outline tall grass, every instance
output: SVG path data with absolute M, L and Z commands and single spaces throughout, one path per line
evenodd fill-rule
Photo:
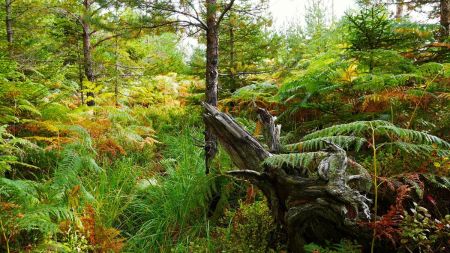
M 108 167 L 104 168 L 102 172 L 94 176 L 85 178 L 84 183 L 88 191 L 92 193 L 94 200 L 91 204 L 97 212 L 98 218 L 102 225 L 106 227 L 115 227 L 119 229 L 121 228 L 121 217 L 136 196 L 137 189 L 136 184 L 139 177 L 143 173 L 144 168 L 135 165 L 133 157 L 128 157 L 117 161 Z
M 152 183 L 142 189 L 127 211 L 128 217 L 128 232 L 132 235 L 128 243 L 128 252 L 165 252 L 181 243 L 188 243 L 189 239 L 203 233 L 205 228 L 205 219 L 208 209 L 209 200 L 215 190 L 215 185 L 213 177 L 204 175 L 204 163 L 202 149 L 193 145 L 193 138 L 201 138 L 201 132 L 194 127 L 187 127 L 177 135 L 172 136 L 166 135 L 161 137 L 166 146 L 163 152 L 164 159 L 159 162 L 164 168 L 167 174 L 155 176 L 150 179 Z

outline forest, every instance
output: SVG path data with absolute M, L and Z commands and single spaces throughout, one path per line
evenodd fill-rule
M 273 10 L 282 0 L 3 0 L 0 8 L 0 252 L 97 252 L 101 253 L 180 252 L 291 252 L 295 253 L 372 252 L 430 253 L 450 251 L 450 0 L 357 0 L 341 15 L 336 11 L 344 1 L 327 0 L 283 1 L 291 4 L 300 3 L 304 11 L 280 24 Z

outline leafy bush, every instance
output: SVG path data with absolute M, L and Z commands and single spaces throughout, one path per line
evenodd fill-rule
M 401 244 L 402 247 L 409 251 L 432 252 L 446 252 L 449 250 L 450 230 L 450 214 L 440 219 L 433 219 L 428 210 L 425 208 L 414 203 L 414 208 L 411 208 L 409 212 L 405 211 L 403 220 L 401 224 L 402 235 Z
M 222 226 L 218 226 L 211 228 L 206 238 L 198 238 L 189 245 L 189 252 L 245 252 L 274 252 L 268 247 L 273 247 L 269 240 L 275 226 L 269 210 L 265 201 L 258 201 L 251 204 L 245 204 L 241 202 L 239 206 L 236 210 L 227 210 L 221 222 Z

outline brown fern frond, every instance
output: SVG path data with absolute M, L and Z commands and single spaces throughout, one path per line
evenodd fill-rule
M 375 236 L 379 239 L 388 239 L 395 247 L 397 242 L 398 242 L 401 236 L 401 231 L 400 226 L 402 219 L 401 215 L 403 214 L 404 208 L 404 201 L 410 197 L 410 193 L 411 189 L 408 185 L 404 184 L 397 188 L 397 194 L 395 202 L 390 206 L 388 212 L 380 217 L 381 218 L 373 223 L 368 223 L 368 226 L 375 230 Z

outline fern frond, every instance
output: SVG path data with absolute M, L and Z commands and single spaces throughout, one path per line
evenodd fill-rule
M 57 103 L 53 102 L 45 105 L 41 110 L 42 118 L 46 120 L 60 121 L 65 120 L 68 118 L 68 114 L 70 113 L 70 109 L 64 105 Z
M 436 186 L 440 188 L 450 189 L 450 178 L 441 176 L 438 176 L 434 174 L 424 174 L 421 176 L 423 176 Z
M 16 224 L 22 231 L 31 231 L 35 230 L 42 231 L 46 233 L 54 233 L 58 232 L 59 229 L 57 224 L 53 223 L 50 218 L 46 215 L 42 215 L 31 213 L 25 213 L 27 214 L 23 214 L 23 218 L 19 219 Z
M 24 203 L 31 204 L 35 204 L 39 202 L 38 196 L 37 187 L 39 183 L 33 181 L 25 180 L 12 180 L 5 178 L 0 178 L 0 196 L 4 197 L 10 201 L 21 204 Z
M 356 121 L 351 123 L 335 125 L 318 131 L 314 132 L 303 137 L 303 140 L 309 140 L 318 138 L 323 137 L 333 136 L 348 135 L 358 135 L 363 136 L 372 128 L 370 127 L 376 128 L 380 126 L 395 126 L 391 123 L 386 121 L 380 120 L 375 120 L 373 121 Z
M 302 168 L 308 168 L 312 167 L 320 162 L 328 154 L 325 152 L 306 152 L 304 153 L 300 153 L 284 154 L 274 155 L 265 159 L 263 164 L 273 167 L 277 167 L 279 168 L 286 165 L 291 167 Z
M 430 145 L 435 144 L 443 148 L 450 149 L 450 144 L 444 140 L 438 137 L 428 134 L 427 133 L 409 129 L 400 128 L 393 125 L 383 125 L 385 126 L 380 126 L 376 128 L 377 132 L 388 136 L 392 139 L 393 137 L 397 138 L 406 142 L 410 142 L 420 144 L 425 144 Z
M 438 149 L 437 149 L 430 145 L 424 144 L 416 144 L 408 143 L 400 141 L 395 142 L 384 143 L 379 147 L 388 148 L 393 148 L 399 150 L 400 150 L 406 153 L 413 154 L 420 157 L 425 157 L 430 156 L 432 152 L 436 152 L 439 156 L 445 156 L 450 154 L 450 150 Z
M 107 108 L 108 110 L 108 117 L 111 122 L 120 123 L 124 124 L 136 122 L 136 119 L 131 115 L 129 110 L 124 109 L 120 109 L 120 110 L 114 107 Z
M 23 217 L 18 220 L 18 225 L 21 230 L 29 231 L 34 230 L 44 231 L 48 233 L 55 233 L 59 230 L 58 226 L 58 222 L 64 220 L 73 220 L 74 218 L 73 213 L 66 207 L 55 206 L 41 203 L 41 204 L 34 206 L 28 206 L 20 211 L 23 212 Z
M 331 142 L 345 149 L 349 149 L 352 146 L 354 150 L 358 151 L 366 141 L 366 139 L 361 137 L 339 135 L 341 136 L 332 136 L 320 137 L 313 139 L 303 141 L 298 143 L 288 145 L 284 148 L 288 151 L 293 152 L 291 151 L 305 152 L 318 151 L 327 147 L 326 141 Z
M 89 133 L 86 129 L 79 125 L 72 125 L 68 126 L 63 126 L 62 128 L 78 134 L 78 142 L 83 146 L 90 150 L 90 151 L 95 152 L 95 150 L 93 147 L 93 143 L 91 137 Z
M 30 102 L 29 101 L 24 99 L 20 99 L 18 102 L 17 108 L 22 112 L 28 112 L 32 114 L 37 116 L 41 116 L 41 112 Z

